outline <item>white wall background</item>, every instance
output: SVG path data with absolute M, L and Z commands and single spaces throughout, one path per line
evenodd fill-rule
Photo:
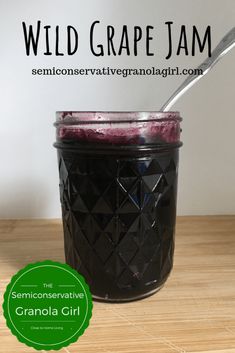
M 170 20 L 175 22 L 174 41 L 176 42 L 179 26 L 184 23 L 189 29 L 194 23 L 202 32 L 209 23 L 212 27 L 212 43 L 214 47 L 228 30 L 234 26 L 235 10 L 235 0 L 160 0 L 105 0 L 93 1 L 71 0 L 67 1 L 57 0 L 23 0 L 19 1 L 7 0 L 0 0 L 0 93 L 1 113 L 0 136 L 0 218 L 43 217 L 60 217 L 60 211 L 56 152 L 52 146 L 55 132 L 53 125 L 56 110 L 158 110 L 170 94 L 182 81 L 182 77 L 169 77 L 164 79 L 159 77 L 132 77 L 124 79 L 120 77 L 33 77 L 30 69 L 56 66 L 61 67 L 102 67 L 108 65 L 115 67 L 142 67 L 155 65 L 161 67 L 178 65 L 182 68 L 195 67 L 205 58 L 205 54 L 199 54 L 195 57 L 174 56 L 168 62 L 164 60 L 165 53 L 164 22 Z M 234 144 L 235 122 L 234 104 L 235 80 L 235 50 L 233 50 L 204 78 L 195 86 L 175 105 L 174 109 L 180 110 L 184 119 L 182 139 L 185 144 L 181 150 L 178 209 L 178 214 L 235 214 L 235 148 Z M 112 23 L 116 28 L 121 25 L 154 25 L 157 33 L 155 45 L 159 48 L 159 53 L 153 57 L 142 55 L 136 57 L 96 58 L 89 52 L 89 29 L 92 22 L 98 18 L 104 26 Z M 21 22 L 34 23 L 39 19 L 45 24 L 65 26 L 71 24 L 80 30 L 80 53 L 71 57 L 47 57 L 42 55 L 26 57 L 24 47 Z M 104 39 L 105 33 L 100 30 L 98 38 Z

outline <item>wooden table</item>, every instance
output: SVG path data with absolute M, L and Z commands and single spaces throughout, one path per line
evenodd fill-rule
M 144 300 L 125 304 L 112 304 L 94 303 L 93 314 L 90 325 L 83 336 L 74 344 L 59 351 L 65 353 L 169 353 L 186 352 L 235 353 L 235 216 L 223 216 L 219 217 L 183 217 L 177 219 L 177 226 L 175 260 L 174 269 L 164 288 L 157 294 Z M 10 220 L 0 222 L 0 280 L 1 300 L 6 286 L 13 274 L 30 262 L 48 259 L 64 262 L 63 250 L 62 229 L 60 221 L 56 220 Z M 6 325 L 1 310 L 0 323 L 0 353 L 33 353 L 35 350 L 20 343 L 10 332 Z

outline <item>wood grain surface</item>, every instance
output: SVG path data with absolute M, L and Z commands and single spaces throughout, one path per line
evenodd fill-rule
M 183 217 L 177 218 L 176 244 L 174 268 L 171 275 L 163 289 L 153 296 L 143 300 L 125 304 L 105 304 L 95 302 L 90 326 L 77 342 L 59 351 L 65 353 L 174 353 L 178 352 L 229 353 L 235 353 L 235 216 L 221 216 L 219 217 Z M 28 263 L 48 259 L 64 262 L 62 230 L 61 222 L 57 220 L 10 220 L 0 222 L 0 280 L 1 302 L 5 288 L 13 274 Z M 35 350 L 20 343 L 10 332 L 5 323 L 1 307 L 0 320 L 0 353 L 33 353 Z

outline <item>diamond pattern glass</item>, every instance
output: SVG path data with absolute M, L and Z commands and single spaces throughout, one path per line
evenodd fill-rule
M 142 157 L 111 155 L 106 154 L 97 156 L 93 154 L 84 154 L 78 151 L 69 151 L 58 149 L 60 181 L 60 193 L 63 217 L 65 252 L 67 263 L 84 275 L 90 287 L 94 297 L 106 300 L 131 300 L 145 296 L 162 286 L 169 274 L 173 265 L 174 237 L 176 206 L 178 155 L 178 148 L 170 148 L 166 151 L 149 152 Z

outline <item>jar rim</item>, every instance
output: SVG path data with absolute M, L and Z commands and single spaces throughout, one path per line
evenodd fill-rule
M 106 123 L 137 122 L 144 122 L 157 120 L 158 121 L 173 120 L 177 120 L 181 121 L 180 112 L 178 111 L 166 111 L 168 112 L 160 111 L 56 111 L 56 123 L 71 124 L 89 124 Z

